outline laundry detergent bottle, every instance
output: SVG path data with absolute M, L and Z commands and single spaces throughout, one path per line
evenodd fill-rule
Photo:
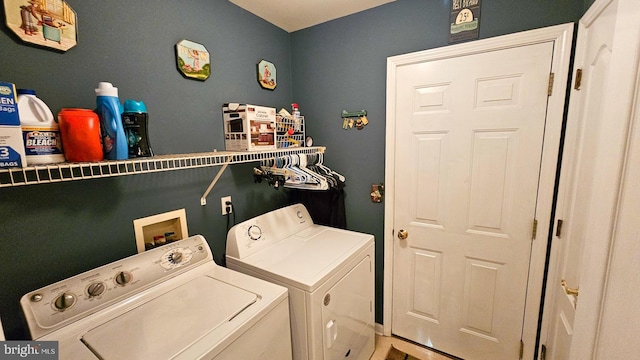
M 127 99 L 124 103 L 124 111 L 122 115 L 122 119 L 129 146 L 129 158 L 140 157 L 149 157 L 154 155 L 149 142 L 148 131 L 148 115 L 146 107 L 143 101 L 138 101 Z
M 40 99 L 36 97 L 36 91 L 29 89 L 18 89 L 18 110 L 25 149 L 27 165 L 31 166 L 34 165 L 58 163 L 65 161 L 58 124 L 57 124 L 49 107 Z
M 122 106 L 119 101 L 118 96 L 118 89 L 108 82 L 100 82 L 95 90 L 97 98 L 96 100 L 97 104 L 96 111 L 100 120 L 103 145 L 104 158 L 111 160 L 123 160 L 128 159 L 128 142 L 124 130 L 121 116 L 122 114 Z

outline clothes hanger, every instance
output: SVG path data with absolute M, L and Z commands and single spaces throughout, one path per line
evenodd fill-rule
M 296 155 L 298 159 L 299 165 L 298 165 L 300 169 L 311 176 L 311 178 L 315 180 L 315 182 L 321 185 L 324 189 L 328 189 L 328 185 L 326 179 L 321 175 L 308 169 L 307 164 L 307 157 L 305 156 Z
M 283 156 L 284 163 L 283 168 L 291 172 L 292 176 L 291 177 L 291 182 L 295 184 L 304 184 L 308 183 L 313 180 L 309 176 L 309 175 L 296 166 L 297 164 L 296 160 L 298 159 L 295 154 L 287 155 Z
M 346 182 L 346 178 L 342 175 L 334 171 L 328 167 L 323 164 L 323 153 L 319 153 L 318 156 L 318 161 L 317 165 L 325 169 L 337 177 L 337 178 L 340 182 L 344 183 Z
M 329 185 L 329 187 L 333 188 L 338 186 L 338 181 L 335 176 L 330 173 L 326 167 L 321 167 L 317 165 L 318 161 L 318 157 L 314 154 L 307 154 L 306 157 L 308 163 L 307 168 L 325 178 Z
M 285 187 L 292 188 L 300 189 L 317 190 L 326 190 L 329 188 L 328 184 L 325 179 L 318 174 L 312 172 L 305 169 L 306 159 L 302 160 L 303 158 L 295 156 L 292 156 L 293 162 L 297 165 L 292 168 L 296 171 L 301 171 L 306 173 L 310 177 L 306 183 L 298 183 L 298 184 L 290 182 L 289 183 L 285 183 Z M 301 161 L 303 163 L 301 167 L 300 165 Z

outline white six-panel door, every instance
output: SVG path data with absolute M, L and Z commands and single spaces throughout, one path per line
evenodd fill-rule
M 516 46 L 500 45 L 455 56 L 430 56 L 393 67 L 393 107 L 393 139 L 387 138 L 393 145 L 393 189 L 387 207 L 393 206 L 393 237 L 384 244 L 393 246 L 392 257 L 385 264 L 392 263 L 392 333 L 466 359 L 519 359 L 522 338 L 530 342 L 528 352 L 532 354 L 535 330 L 523 325 L 527 322 L 526 306 L 536 307 L 536 302 L 528 304 L 528 290 L 541 288 L 529 284 L 531 269 L 536 280 L 541 279 L 540 248 L 532 251 L 533 225 L 536 218 L 549 221 L 555 166 L 549 166 L 558 147 L 558 108 L 549 122 L 548 86 L 550 74 L 553 70 L 557 41 L 536 41 Z
M 531 244 L 546 115 L 548 81 L 551 71 L 552 43 L 533 45 L 411 65 L 398 69 L 397 127 L 396 156 L 404 164 L 396 169 L 396 228 L 408 231 L 408 239 L 396 241 L 394 264 L 394 333 L 466 359 L 514 359 L 518 358 L 524 311 Z

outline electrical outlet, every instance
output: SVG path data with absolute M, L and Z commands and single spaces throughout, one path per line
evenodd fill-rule
M 231 205 L 227 205 L 227 202 L 231 203 L 231 196 L 221 197 L 221 211 L 223 216 L 233 212 L 233 211 L 232 207 L 227 213 L 227 207 Z

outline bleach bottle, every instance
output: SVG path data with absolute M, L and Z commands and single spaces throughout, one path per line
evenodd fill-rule
M 96 112 L 100 120 L 102 134 L 104 158 L 111 160 L 123 160 L 128 159 L 128 142 L 124 132 L 121 115 L 122 113 L 122 107 L 118 98 L 118 89 L 108 82 L 100 82 L 95 90 L 97 98 L 97 105 Z
M 64 162 L 65 158 L 63 152 L 59 127 L 55 120 L 51 111 L 47 105 L 40 99 L 36 97 L 36 92 L 31 89 L 18 89 L 18 112 L 20 119 L 25 150 L 27 165 L 33 165 L 48 164 Z

